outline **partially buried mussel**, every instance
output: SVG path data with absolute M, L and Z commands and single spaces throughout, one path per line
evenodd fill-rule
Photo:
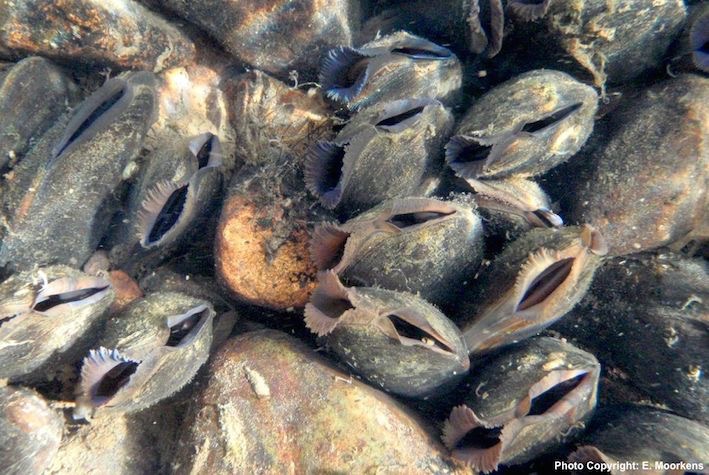
M 103 336 L 99 340 L 99 348 L 90 351 L 83 363 L 74 414 L 74 418 L 89 418 L 94 410 L 117 413 L 132 412 L 148 407 L 178 391 L 190 381 L 207 358 L 212 339 L 212 323 L 214 312 L 211 303 L 173 292 L 151 294 L 135 302 L 108 322 Z
M 48 373 L 59 368 L 61 363 L 73 363 L 86 348 L 93 333 L 101 326 L 114 297 L 114 293 L 109 282 L 101 277 L 91 276 L 65 266 L 54 266 L 32 271 L 27 271 L 15 274 L 0 284 L 0 378 L 22 379 L 43 369 Z
M 148 156 L 146 166 L 129 196 L 126 213 L 121 220 L 120 228 L 113 233 L 108 243 L 112 245 L 110 256 L 113 264 L 130 272 L 151 267 L 167 257 L 189 238 L 199 231 L 200 226 L 196 225 L 198 218 L 204 216 L 221 187 L 221 150 L 219 138 L 211 133 L 206 133 L 187 139 L 167 136 L 163 139 L 161 148 Z
M 369 42 L 358 48 L 342 46 L 330 50 L 326 55 L 320 71 L 320 81 L 327 97 L 351 110 L 355 110 L 378 103 L 395 100 L 422 97 L 436 98 L 445 103 L 452 102 L 458 94 L 462 81 L 462 68 L 459 60 L 451 50 L 404 31 L 399 31 Z
M 450 134 L 453 124 L 453 116 L 438 100 L 424 98 L 393 101 L 366 109 L 358 113 L 338 134 L 332 141 L 320 141 L 310 149 L 305 166 L 305 182 L 307 187 L 326 206 L 348 215 L 366 210 L 386 199 L 414 195 L 425 176 L 438 173 L 442 165 L 441 146 Z
M 600 364 L 592 355 L 560 340 L 549 338 L 535 338 L 519 344 L 485 362 L 481 367 L 473 368 L 469 377 L 471 390 L 463 405 L 454 407 L 443 429 L 443 439 L 454 457 L 485 473 L 496 471 L 499 465 L 513 465 L 528 461 L 568 439 L 583 426 L 579 424 L 589 418 L 595 407 Z
M 139 152 L 143 140 L 154 117 L 156 101 L 154 90 L 155 78 L 150 72 L 127 73 L 112 79 L 77 107 L 68 121 L 61 120 L 42 137 L 38 143 L 13 171 L 16 177 L 3 197 L 5 209 L 11 210 L 8 229 L 0 248 L 0 266 L 6 265 L 11 269 L 23 269 L 38 264 L 42 265 L 58 263 L 80 267 L 94 251 L 108 226 L 111 215 L 116 206 L 114 192 L 122 180 L 123 171 Z
M 314 230 L 312 242 L 312 258 L 320 270 L 333 269 L 345 282 L 358 286 L 381 286 L 388 289 L 417 293 L 433 303 L 444 305 L 461 290 L 461 283 L 467 275 L 474 272 L 482 258 L 482 229 L 479 217 L 469 206 L 458 202 L 415 197 L 387 201 L 343 224 L 323 223 Z
M 583 296 L 591 283 L 594 273 L 601 263 L 606 250 L 602 235 L 589 226 L 556 229 L 538 228 L 531 231 L 509 245 L 482 274 L 470 298 L 475 304 L 466 307 L 469 321 L 463 327 L 464 337 L 471 353 L 484 352 L 531 336 L 550 325 L 569 311 Z
M 597 95 L 594 89 L 561 72 L 550 70 L 534 70 L 520 75 L 494 88 L 475 101 L 457 126 L 455 134 L 446 146 L 446 162 L 462 178 L 500 178 L 512 175 L 533 176 L 543 173 L 566 160 L 580 149 L 591 133 L 597 105 Z
M 390 392 L 412 397 L 427 397 L 451 388 L 467 371 L 469 364 L 466 348 L 458 329 L 447 317 L 420 297 L 407 293 L 369 287 L 344 287 L 332 271 L 320 274 L 320 283 L 305 310 L 305 323 L 314 333 L 325 337 L 328 344 L 340 358 L 371 382 Z

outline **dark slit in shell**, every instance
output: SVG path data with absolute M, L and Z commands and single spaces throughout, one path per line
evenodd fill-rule
M 488 449 L 500 443 L 501 427 L 487 428 L 480 426 L 467 432 L 455 445 L 452 449 L 464 449 L 468 448 L 479 449 Z
M 417 340 L 423 343 L 429 344 L 425 342 L 431 342 L 438 348 L 450 353 L 456 353 L 450 348 L 441 342 L 436 338 L 420 328 L 395 315 L 390 315 L 386 317 L 390 320 L 399 336 L 412 340 Z
M 537 121 L 526 123 L 521 130 L 528 133 L 534 133 L 547 128 L 561 122 L 581 107 L 583 103 L 576 103 L 557 111 L 546 117 Z
M 579 386 L 587 375 L 587 373 L 583 373 L 572 378 L 561 382 L 548 389 L 539 395 L 533 398 L 531 402 L 531 406 L 527 415 L 530 416 L 543 415 L 557 403 Z
M 566 258 L 556 262 L 548 267 L 535 278 L 526 291 L 523 297 L 517 307 L 517 311 L 523 311 L 543 301 L 551 295 L 557 287 L 559 287 L 569 275 L 573 266 L 574 258 Z
M 215 136 L 209 133 L 209 137 L 201 147 L 196 155 L 197 160 L 199 169 L 204 168 L 209 164 L 210 158 L 212 152 L 213 144 L 214 139 L 215 141 Z
M 188 188 L 189 185 L 185 185 L 173 191 L 158 215 L 148 235 L 147 244 L 149 245 L 158 242 L 178 221 L 184 207 L 187 198 Z
M 437 219 L 454 214 L 455 210 L 449 213 L 430 211 L 432 212 L 417 212 L 394 215 L 386 221 L 400 229 L 401 229 L 425 223 L 429 221 Z
M 53 153 L 53 158 L 60 156 L 65 150 L 81 137 L 82 134 L 88 129 L 101 117 L 105 115 L 124 95 L 126 90 L 125 86 L 122 87 L 99 104 L 88 116 L 85 120 L 84 119 L 61 147 Z
M 33 308 L 35 312 L 45 312 L 55 307 L 63 304 L 77 302 L 88 298 L 107 289 L 108 285 L 103 287 L 96 287 L 83 289 L 57 294 L 51 295 L 45 299 L 35 304 Z
M 188 337 L 194 335 L 195 330 L 199 328 L 199 323 L 209 315 L 209 309 L 198 310 L 193 309 L 192 313 L 185 318 L 170 327 L 170 335 L 165 345 L 171 347 L 177 347 L 188 339 Z
M 420 106 L 390 117 L 381 120 L 375 124 L 378 127 L 390 127 L 395 126 L 419 114 L 423 111 L 425 106 Z
M 442 51 L 435 51 L 427 49 L 422 48 L 410 47 L 399 47 L 391 50 L 391 53 L 405 55 L 411 57 L 415 59 L 431 59 L 435 60 L 440 59 L 448 59 L 451 55 L 450 53 L 446 53 Z
M 130 378 L 137 370 L 139 363 L 135 362 L 121 362 L 105 373 L 97 385 L 92 399 L 94 403 L 101 404 L 107 401 L 111 398 L 123 387 L 128 383 Z

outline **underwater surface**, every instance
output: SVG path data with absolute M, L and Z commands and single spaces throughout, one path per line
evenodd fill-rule
M 0 3 L 0 470 L 8 474 L 113 473 L 117 474 L 386 473 L 395 474 L 706 473 L 709 462 L 709 388 L 704 373 L 709 364 L 709 194 L 709 3 L 689 0 L 241 0 L 28 0 Z

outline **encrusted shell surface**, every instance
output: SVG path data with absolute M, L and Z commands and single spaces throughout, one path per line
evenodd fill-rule
M 423 298 L 440 305 L 445 305 L 462 290 L 462 281 L 478 267 L 482 258 L 482 229 L 480 220 L 474 210 L 465 204 L 426 198 L 405 198 L 397 200 L 389 200 L 341 225 L 324 223 L 314 230 L 311 247 L 313 260 L 320 270 L 332 269 L 346 282 L 358 286 L 374 286 L 420 294 Z
M 22 157 L 29 147 L 31 139 L 35 139 L 43 133 L 60 117 L 64 114 L 67 108 L 73 106 L 78 98 L 78 87 L 62 70 L 50 61 L 40 57 L 29 57 L 20 61 L 6 71 L 0 82 L 0 115 L 3 119 L 0 129 L 0 171 L 7 165 L 13 166 Z M 36 100 L 41 96 L 42 101 Z
M 320 283 L 305 310 L 305 323 L 315 333 L 322 336 L 338 357 L 369 381 L 387 391 L 409 397 L 426 397 L 443 393 L 453 387 L 467 371 L 469 364 L 466 347 L 459 330 L 444 314 L 421 298 L 409 293 L 369 287 L 358 287 L 346 288 L 332 271 L 320 274 Z
M 497 470 L 499 465 L 514 465 L 530 460 L 544 452 L 560 445 L 582 427 L 579 423 L 588 419 L 595 408 L 600 365 L 594 356 L 560 340 L 549 338 L 534 338 L 521 343 L 473 368 L 470 375 L 470 387 L 474 388 L 465 399 L 465 404 L 454 407 L 443 429 L 443 439 L 455 458 L 463 460 L 477 470 L 487 473 Z
M 122 313 L 111 318 L 107 323 L 97 349 L 91 350 L 84 360 L 77 392 L 77 405 L 73 415 L 78 418 L 90 417 L 92 411 L 120 413 L 134 412 L 152 405 L 170 396 L 189 383 L 207 359 L 212 339 L 212 321 L 215 313 L 209 302 L 173 292 L 151 294 L 129 305 Z
M 607 238 L 610 255 L 624 255 L 674 243 L 680 248 L 693 240 L 700 243 L 709 237 L 709 193 L 709 110 L 706 106 L 709 101 L 709 79 L 693 75 L 684 75 L 654 85 L 629 101 L 611 117 L 611 135 L 607 141 L 584 157 L 586 164 L 585 174 L 576 177 L 576 185 L 571 192 L 569 219 L 578 222 L 586 222 L 596 227 Z
M 73 363 L 80 358 L 82 353 L 95 338 L 94 334 L 101 326 L 114 298 L 114 292 L 109 281 L 103 278 L 91 276 L 65 266 L 53 266 L 36 270 L 16 273 L 0 284 L 0 378 L 24 379 L 31 375 L 41 378 L 54 372 L 64 363 Z
M 591 133 L 598 100 L 595 90 L 562 72 L 542 69 L 526 72 L 495 87 L 473 103 L 459 123 L 453 136 L 446 146 L 446 161 L 457 174 L 464 178 L 500 178 L 512 175 L 531 176 L 543 173 L 566 160 L 579 150 Z

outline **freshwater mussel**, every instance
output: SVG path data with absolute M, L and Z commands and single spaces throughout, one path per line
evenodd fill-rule
M 229 472 L 340 473 L 548 473 L 554 462 L 619 461 L 706 462 L 706 355 L 707 151 L 706 4 L 677 0 L 442 0 L 247 0 L 239 3 L 222 0 L 65 0 L 49 2 L 0 2 L 0 420 L 0 466 L 24 473 L 212 473 Z

